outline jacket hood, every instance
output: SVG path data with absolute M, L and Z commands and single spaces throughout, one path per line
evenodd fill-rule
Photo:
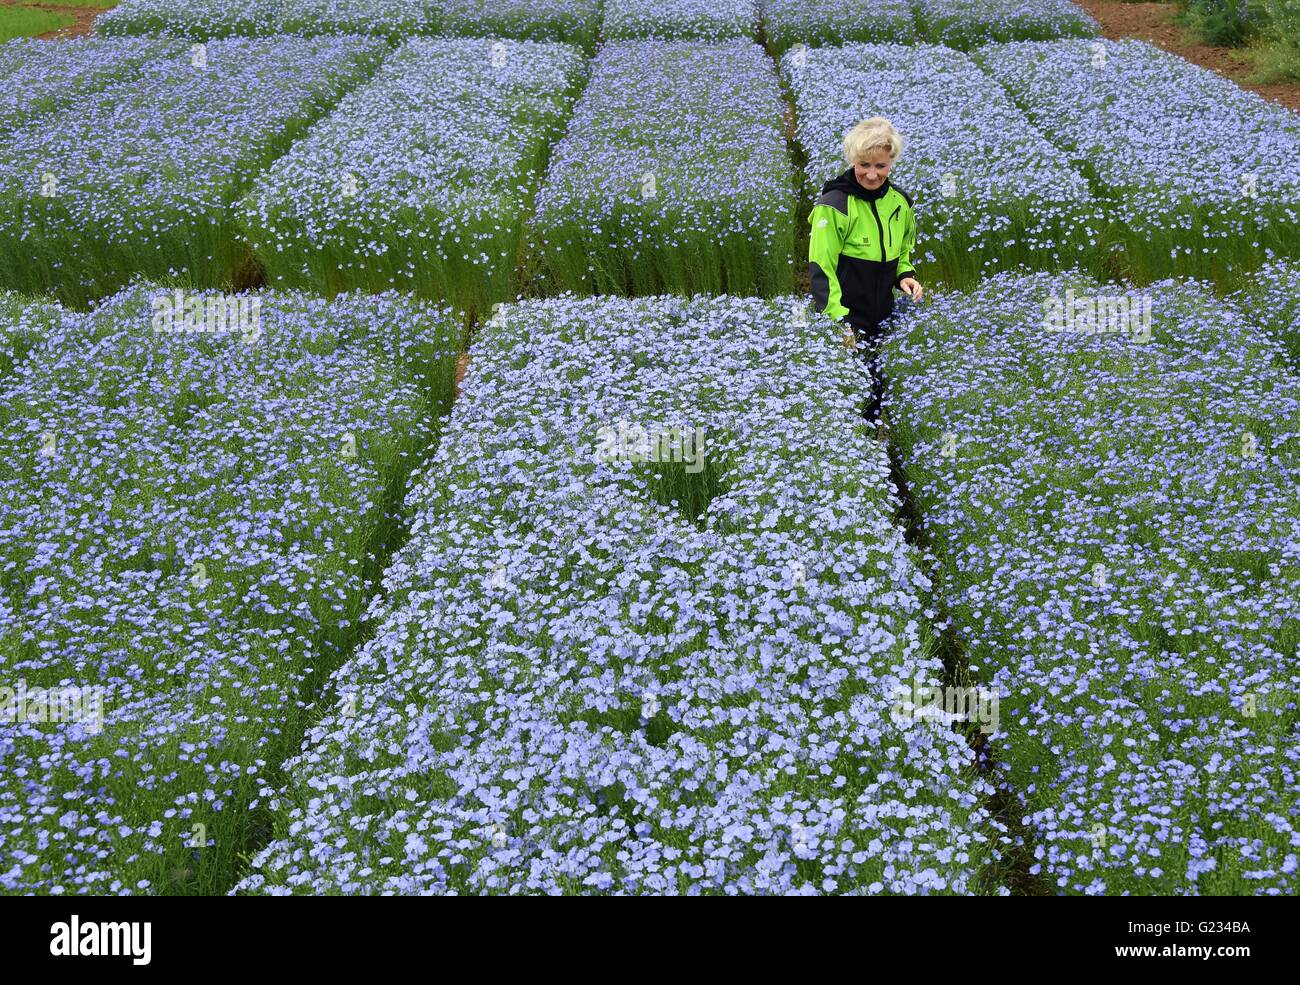
M 840 190 L 867 201 L 877 200 L 885 195 L 891 187 L 888 176 L 875 191 L 863 188 L 857 181 L 854 168 L 850 167 L 835 177 L 826 181 L 822 187 L 822 195 L 832 190 Z

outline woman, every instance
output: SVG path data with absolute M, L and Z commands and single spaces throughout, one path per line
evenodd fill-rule
M 902 135 L 882 116 L 862 121 L 844 136 L 843 153 L 851 168 L 825 183 L 809 217 L 811 228 L 809 255 L 811 287 L 815 309 L 849 325 L 859 342 L 865 342 L 873 379 L 873 395 L 868 417 L 877 418 L 883 386 L 876 362 L 882 334 L 881 323 L 894 311 L 894 287 L 918 302 L 923 292 L 911 260 L 916 228 L 911 196 L 890 182 L 887 176 L 904 145 Z

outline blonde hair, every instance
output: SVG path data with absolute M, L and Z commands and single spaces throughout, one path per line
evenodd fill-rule
M 847 163 L 852 166 L 860 159 L 867 156 L 873 151 L 883 149 L 887 151 L 892 161 L 900 155 L 904 147 L 905 142 L 903 137 L 886 118 L 877 116 L 862 121 L 846 133 L 843 140 L 843 154 Z

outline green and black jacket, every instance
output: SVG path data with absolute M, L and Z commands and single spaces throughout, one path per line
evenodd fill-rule
M 887 179 L 874 192 L 860 186 L 852 167 L 825 183 L 809 217 L 811 228 L 809 253 L 811 288 L 816 309 L 838 320 L 850 315 L 852 321 L 875 325 L 894 311 L 893 290 L 904 277 L 916 275 L 910 256 L 915 244 L 916 226 L 911 197 Z

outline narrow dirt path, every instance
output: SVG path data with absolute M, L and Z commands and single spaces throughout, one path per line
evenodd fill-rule
M 460 353 L 457 360 L 455 382 L 455 398 L 459 400 L 463 380 L 468 367 L 469 359 L 469 352 L 466 350 Z
M 1103 36 L 1109 39 L 1132 37 L 1146 40 L 1170 52 L 1227 77 L 1242 87 L 1300 113 L 1300 83 L 1257 84 L 1248 81 L 1254 70 L 1249 58 L 1237 49 L 1214 46 L 1193 41 L 1173 20 L 1178 8 L 1173 4 L 1149 2 L 1131 3 L 1114 0 L 1076 0 L 1102 27 Z
M 94 21 L 109 8 L 83 7 L 50 7 L 42 5 L 33 5 L 48 10 L 66 13 L 76 18 L 74 23 L 64 28 L 38 35 L 40 39 L 48 40 L 55 39 L 64 39 L 88 35 L 92 33 Z
M 1021 799 L 1000 773 L 1001 755 L 977 725 L 966 722 L 953 725 L 966 740 L 972 751 L 975 769 L 994 789 L 994 793 L 985 799 L 984 806 L 997 822 L 1005 826 L 1010 843 L 1004 843 L 979 875 L 982 887 L 986 892 L 1003 885 L 1015 896 L 1049 896 L 1055 890 L 1044 877 L 1031 871 L 1036 863 L 1034 832 L 1025 821 Z M 940 685 L 946 688 L 965 688 L 981 686 L 971 669 L 964 642 L 955 626 L 942 590 L 937 587 L 944 583 L 937 569 L 924 565 L 924 572 L 936 588 L 930 599 L 931 606 L 937 611 L 936 624 L 944 627 L 939 636 L 939 654 L 945 666 Z M 903 528 L 906 543 L 929 555 L 933 548 L 907 477 L 902 453 L 891 437 L 886 424 L 876 434 L 886 446 L 890 462 L 892 482 L 899 507 L 895 520 Z M 991 839 L 999 838 L 996 828 L 986 832 Z

